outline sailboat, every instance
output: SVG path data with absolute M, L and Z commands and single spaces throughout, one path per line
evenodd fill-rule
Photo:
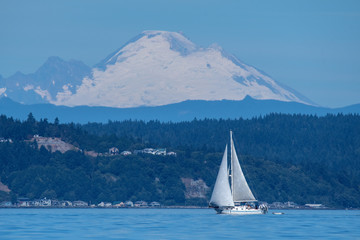
M 230 166 L 228 166 L 227 156 L 228 156 L 226 144 L 225 150 L 219 170 L 213 191 L 210 201 L 209 206 L 215 209 L 217 213 L 222 214 L 247 215 L 260 214 L 266 214 L 268 210 L 267 206 L 263 204 L 259 205 L 248 185 L 238 160 L 232 137 L 232 131 L 230 131 L 230 147 L 231 157 Z

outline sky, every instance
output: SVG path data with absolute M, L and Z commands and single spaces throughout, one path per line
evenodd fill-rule
M 342 0 L 282 0 L 254 0 L 250 1 L 232 0 L 130 0 L 31 0 L 0 0 L 0 73 L 5 79 L 18 71 L 25 73 L 33 73 L 51 56 L 58 56 L 66 60 L 74 59 L 80 60 L 91 67 L 144 30 L 160 30 L 181 32 L 198 46 L 206 47 L 214 43 L 218 44 L 226 51 L 237 56 L 240 60 L 261 70 L 277 81 L 294 89 L 321 106 L 330 107 L 340 107 L 360 103 L 360 1 Z

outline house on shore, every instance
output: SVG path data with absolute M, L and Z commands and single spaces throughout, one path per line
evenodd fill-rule
M 119 149 L 115 147 L 113 147 L 109 149 L 109 154 L 112 155 L 118 155 L 119 153 Z
M 156 207 L 154 208 L 159 207 L 161 206 L 159 202 L 154 202 L 156 201 L 152 202 L 149 204 L 149 207 Z
M 143 201 L 136 201 L 134 205 L 134 207 L 148 207 L 148 206 L 147 202 Z
M 114 203 L 113 201 L 113 206 L 119 208 L 125 207 L 125 203 L 120 201 L 115 201 Z
M 132 201 L 126 201 L 125 203 L 125 207 L 134 207 L 134 205 Z
M 73 201 L 72 206 L 77 207 L 87 207 L 88 205 L 88 203 L 83 201 Z

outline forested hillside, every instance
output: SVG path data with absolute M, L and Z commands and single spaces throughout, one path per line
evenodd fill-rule
M 343 161 L 350 161 L 354 164 L 359 164 L 360 144 L 360 115 L 328 115 L 324 117 L 320 117 L 305 115 L 294 115 L 272 114 L 264 117 L 255 118 L 248 120 L 241 119 L 233 120 L 195 120 L 191 122 L 173 123 L 163 123 L 156 121 L 145 122 L 139 121 L 109 122 L 108 124 L 94 123 L 83 125 L 83 129 L 91 133 L 101 136 L 114 134 L 119 137 L 125 136 L 138 139 L 142 142 L 157 145 L 164 145 L 175 148 L 195 150 L 222 151 L 229 140 L 229 129 L 234 132 L 235 143 L 238 150 L 241 154 L 285 162 L 297 163 L 306 161 L 322 163 L 336 168 L 338 164 L 342 165 Z
M 9 187 L 10 193 L 0 192 L 0 200 L 21 197 L 38 198 L 43 197 L 72 200 L 82 200 L 91 202 L 136 200 L 157 201 L 167 205 L 182 204 L 206 204 L 208 199 L 186 199 L 184 193 L 185 187 L 180 178 L 202 179 L 210 189 L 207 194 L 209 198 L 214 183 L 225 145 L 229 140 L 229 129 L 233 130 L 235 143 L 246 176 L 258 199 L 269 202 L 278 201 L 293 201 L 300 204 L 316 202 L 335 207 L 360 207 L 360 115 L 329 115 L 324 117 L 274 114 L 248 120 L 194 120 L 190 122 L 174 123 L 146 122 L 136 121 L 110 122 L 106 124 L 90 123 L 85 125 L 61 124 L 57 118 L 52 124 L 45 119 L 36 121 L 30 113 L 28 119 L 22 122 L 0 115 L 0 136 L 4 141 L 0 143 L 0 181 Z M 105 153 L 112 147 L 117 147 L 120 151 L 127 150 L 132 151 L 148 147 L 163 148 L 176 152 L 178 156 L 158 156 L 142 154 L 125 156 L 120 155 L 91 157 L 84 154 L 84 150 Z M 51 153 L 42 146 L 39 150 L 36 142 L 27 142 L 34 135 L 49 137 L 58 137 L 82 150 L 80 151 L 57 152 Z

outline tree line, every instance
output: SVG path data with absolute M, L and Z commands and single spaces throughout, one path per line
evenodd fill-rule
M 106 124 L 90 123 L 84 125 L 74 124 L 63 124 L 57 119 L 53 122 L 49 122 L 45 119 L 36 120 L 30 113 L 26 121 L 20 121 L 0 115 L 0 137 L 6 139 L 11 138 L 13 142 L 0 143 L 0 181 L 5 184 L 12 190 L 9 194 L 1 193 L 0 199 L 13 199 L 20 197 L 39 198 L 43 197 L 72 200 L 82 200 L 91 202 L 137 200 L 158 201 L 168 205 L 183 204 L 195 204 L 206 205 L 208 199 L 185 199 L 181 178 L 203 179 L 210 188 L 208 195 L 209 199 L 213 187 L 223 151 L 229 140 L 229 130 L 233 130 L 235 143 L 245 173 L 250 185 L 258 199 L 269 202 L 278 201 L 293 201 L 301 204 L 317 202 L 336 207 L 360 207 L 360 115 L 329 115 L 322 117 L 303 115 L 272 114 L 251 119 L 220 120 L 208 119 L 177 123 L 153 121 L 124 121 L 118 122 L 110 121 Z M 81 152 L 69 151 L 63 154 L 59 152 L 52 153 L 43 148 L 37 149 L 33 144 L 24 142 L 36 134 L 41 136 L 58 137 L 82 149 L 103 152 L 114 146 L 122 150 L 133 150 L 147 147 L 164 148 L 177 152 L 177 156 L 165 156 L 142 155 L 88 157 Z

